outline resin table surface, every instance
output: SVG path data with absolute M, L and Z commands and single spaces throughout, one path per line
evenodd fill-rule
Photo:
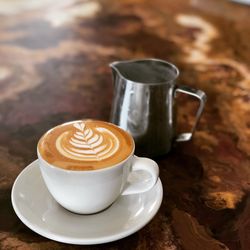
M 144 0 L 94 0 L 90 1 L 58 0 L 53 1 L 17 0 L 7 1 L 0 0 L 0 7 L 0 249 L 169 249 L 202 250 L 223 249 L 246 250 L 250 249 L 250 55 L 250 6 L 239 4 L 224 0 L 192 0 L 188 1 Z M 181 72 L 179 83 L 204 90 L 207 94 L 208 99 L 205 110 L 193 140 L 185 143 L 178 143 L 168 155 L 156 159 L 160 167 L 160 175 L 164 190 L 163 202 L 159 211 L 152 221 L 137 233 L 118 241 L 97 246 L 76 246 L 59 243 L 49 240 L 33 232 L 22 223 L 15 214 L 11 205 L 10 194 L 14 180 L 24 167 L 36 158 L 36 144 L 41 135 L 50 128 L 65 121 L 83 118 L 92 118 L 108 120 L 113 92 L 111 73 L 108 64 L 113 61 L 147 57 L 160 58 L 176 64 Z M 195 100 L 182 96 L 178 96 L 178 130 L 187 131 L 192 125 L 197 104 Z

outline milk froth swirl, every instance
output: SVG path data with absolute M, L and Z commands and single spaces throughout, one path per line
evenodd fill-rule
M 98 127 L 94 129 L 88 128 L 84 122 L 80 122 L 72 124 L 76 130 L 73 135 L 70 135 L 68 131 L 66 131 L 59 136 L 56 141 L 56 147 L 59 152 L 64 156 L 71 159 L 78 160 L 97 161 L 103 160 L 110 157 L 116 153 L 119 148 L 119 141 L 117 137 L 110 131 L 106 128 Z
M 133 153 L 134 147 L 133 138 L 125 131 L 114 125 L 114 124 L 102 121 L 92 120 L 79 120 L 77 121 L 69 122 L 55 127 L 45 133 L 39 141 L 38 146 L 38 152 L 45 161 L 57 167 L 70 170 L 95 170 L 110 167 L 119 163 L 126 159 Z

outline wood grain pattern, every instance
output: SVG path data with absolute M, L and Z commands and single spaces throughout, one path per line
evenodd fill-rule
M 78 1 L 74 0 L 36 1 L 0 0 L 0 167 L 0 249 L 170 249 L 219 249 L 248 250 L 250 246 L 250 157 L 250 31 L 249 8 L 226 0 L 218 1 L 214 0 L 208 1 L 124 0 L 120 1 L 108 0 Z M 170 61 L 177 65 L 181 71 L 180 82 L 204 90 L 208 96 L 208 102 L 193 141 L 176 145 L 170 154 L 157 160 L 161 170 L 160 175 L 164 188 L 164 199 L 161 209 L 154 219 L 142 230 L 122 240 L 100 246 L 84 247 L 70 246 L 54 242 L 35 234 L 21 223 L 14 213 L 10 201 L 10 191 L 15 178 L 26 165 L 36 158 L 36 144 L 41 135 L 51 127 L 66 121 L 84 118 L 92 118 L 108 120 L 112 97 L 112 85 L 111 74 L 108 64 L 115 60 L 122 60 L 143 57 L 155 57 Z M 188 130 L 193 122 L 197 103 L 183 96 L 178 96 L 179 107 L 178 122 L 180 131 Z

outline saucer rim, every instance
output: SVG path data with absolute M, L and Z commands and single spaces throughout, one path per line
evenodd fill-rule
M 101 244 L 111 242 L 122 239 L 138 231 L 142 228 L 152 220 L 159 210 L 161 206 L 163 198 L 163 188 L 162 183 L 159 176 L 154 188 L 159 188 L 159 194 L 156 199 L 156 204 L 154 209 L 149 217 L 142 223 L 137 226 L 132 227 L 131 229 L 127 229 L 119 233 L 107 236 L 92 238 L 91 239 L 82 237 L 83 238 L 75 238 L 62 236 L 51 232 L 47 232 L 47 230 L 39 226 L 36 226 L 36 224 L 31 222 L 25 217 L 19 209 L 15 201 L 14 195 L 17 188 L 17 184 L 26 172 L 32 171 L 32 168 L 38 167 L 38 159 L 32 162 L 23 169 L 19 174 L 15 180 L 12 187 L 11 194 L 11 200 L 13 208 L 18 218 L 30 229 L 34 232 L 48 239 L 63 243 L 78 245 L 90 245 Z

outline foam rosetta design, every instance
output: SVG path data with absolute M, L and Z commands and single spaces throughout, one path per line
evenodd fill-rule
M 109 130 L 103 127 L 95 127 L 91 128 L 87 126 L 84 122 L 77 122 L 72 124 L 72 129 L 68 131 L 64 131 L 56 140 L 56 147 L 59 152 L 64 156 L 73 160 L 100 161 L 110 157 L 116 153 L 119 147 L 119 141 L 117 137 Z

